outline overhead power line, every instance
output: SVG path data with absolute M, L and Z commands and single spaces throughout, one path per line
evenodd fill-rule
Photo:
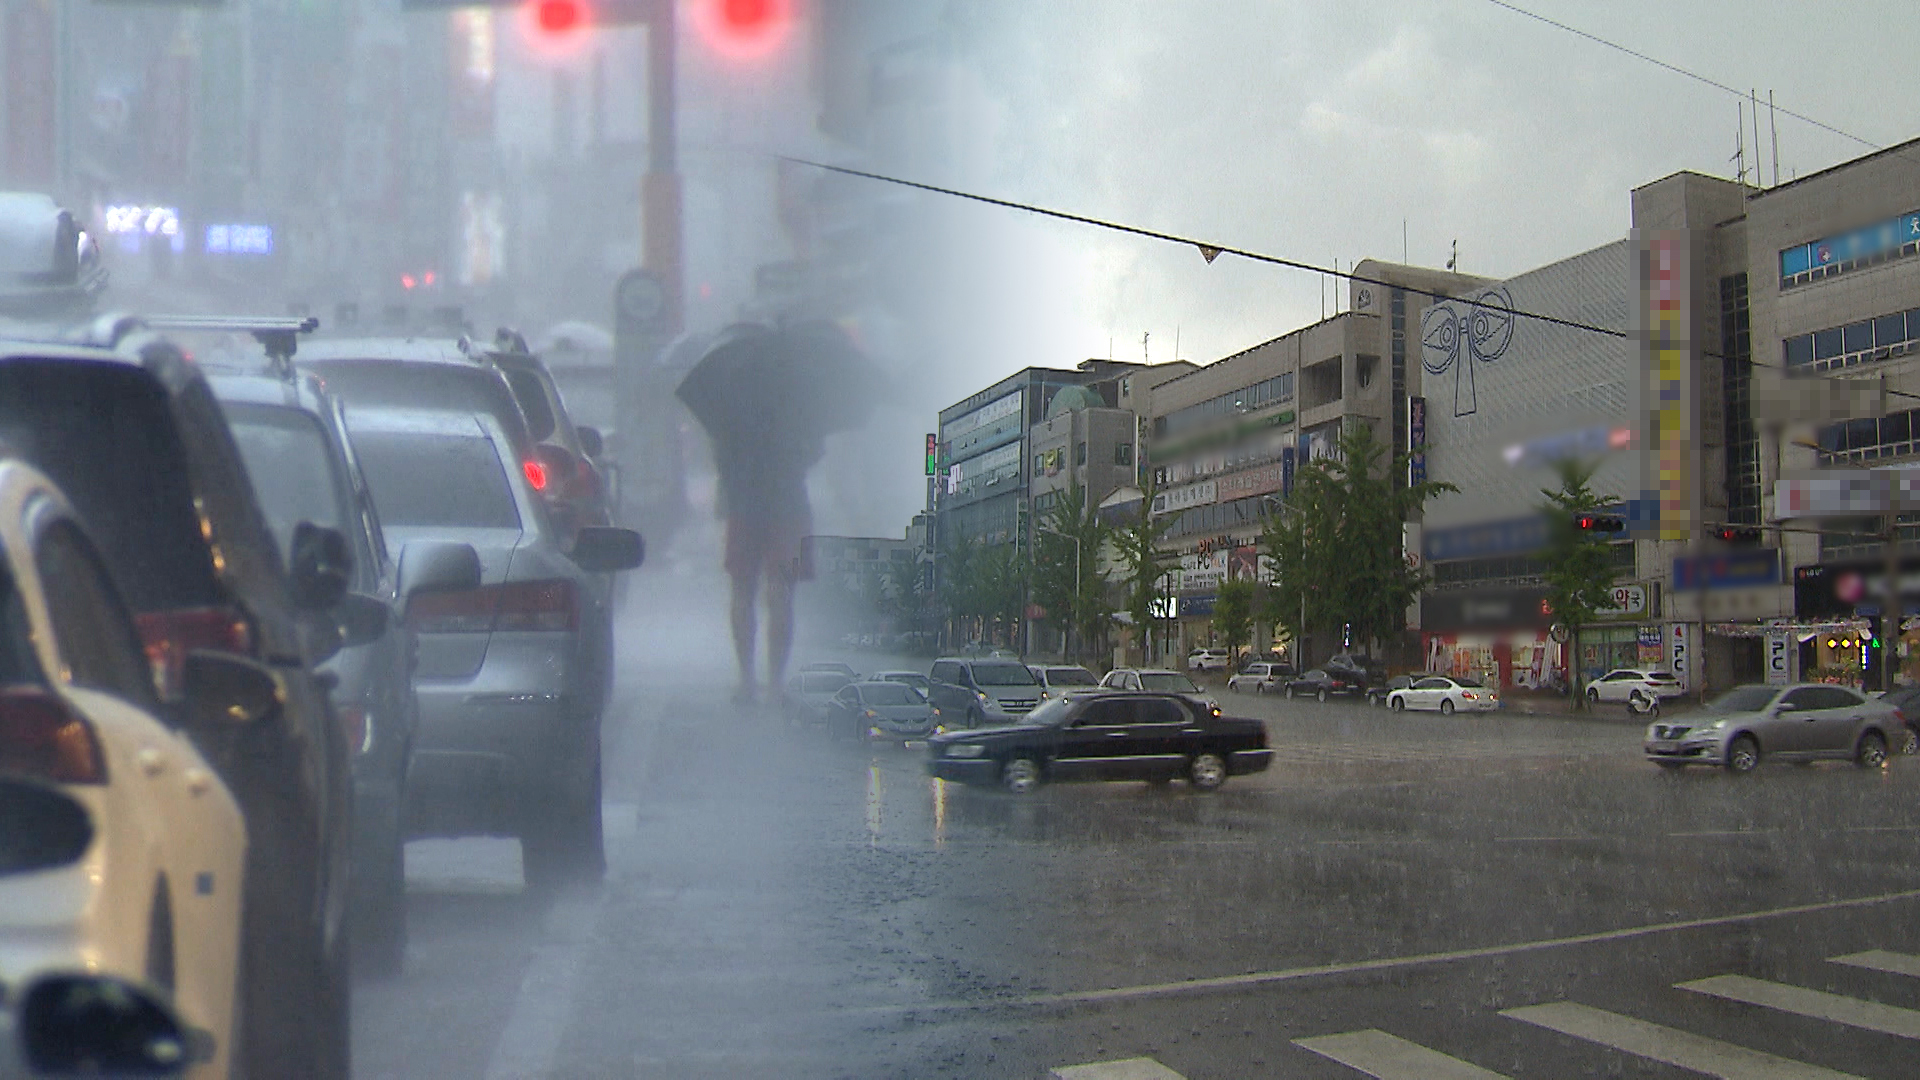
M 1486 0 L 1492 5 L 1566 32 L 1724 92 L 1744 101 L 1750 100 L 1750 91 L 1741 91 L 1709 77 L 1657 58 L 1592 33 L 1517 6 L 1504 0 Z M 1881 145 L 1815 118 L 1784 107 L 1773 105 L 1776 111 L 1831 133 L 1859 143 L 1873 150 L 1883 149 Z

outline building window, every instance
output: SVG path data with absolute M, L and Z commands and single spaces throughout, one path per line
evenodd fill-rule
M 1286 372 L 1251 385 L 1171 412 L 1155 419 L 1154 432 L 1156 437 L 1179 433 L 1207 426 L 1235 416 L 1260 410 L 1292 399 L 1294 392 L 1294 374 Z
M 1074 463 L 1075 467 L 1080 467 L 1086 465 L 1088 457 L 1088 444 L 1084 441 L 1076 443 L 1074 454 Z
M 1115 445 L 1114 456 L 1114 465 L 1123 467 L 1132 465 L 1133 456 L 1131 443 L 1122 442 Z
M 1785 365 L 1789 371 L 1826 371 L 1910 355 L 1920 348 L 1920 308 L 1882 315 L 1840 327 L 1833 327 L 1785 339 L 1782 344 Z
M 1762 499 L 1760 467 L 1760 443 L 1751 408 L 1752 358 L 1749 312 L 1749 287 L 1746 273 L 1725 276 L 1720 280 L 1722 360 L 1726 442 L 1725 477 L 1729 522 L 1758 525 L 1761 521 Z

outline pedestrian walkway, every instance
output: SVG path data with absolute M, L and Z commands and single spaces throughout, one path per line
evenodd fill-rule
M 1880 1080 L 1881 1072 L 1870 1078 L 1748 1047 L 1697 1032 L 1572 1001 L 1556 1001 L 1502 1010 L 1496 1015 L 1621 1054 L 1726 1080 Z M 1674 984 L 1676 990 L 1835 1025 L 1835 1045 L 1845 1044 L 1847 1028 L 1920 1041 L 1920 1010 L 1736 974 L 1723 974 Z M 1380 1029 L 1372 1028 L 1297 1039 L 1293 1045 L 1375 1080 L 1508 1080 L 1506 1075 Z M 1184 1080 L 1182 1074 L 1149 1057 L 1057 1068 L 1050 1075 L 1057 1080 Z M 1920 980 L 1920 956 L 1873 950 L 1828 958 L 1828 963 Z

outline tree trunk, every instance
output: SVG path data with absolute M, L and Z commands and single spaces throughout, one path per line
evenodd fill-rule
M 1580 661 L 1580 631 L 1578 626 L 1569 627 L 1569 652 L 1568 656 L 1570 693 L 1573 699 L 1573 711 L 1583 712 L 1587 710 L 1587 703 L 1584 695 L 1583 670 Z

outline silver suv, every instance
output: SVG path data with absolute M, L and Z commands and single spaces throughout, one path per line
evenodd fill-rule
M 1852 760 L 1864 768 L 1884 766 L 1890 746 L 1901 746 L 1907 722 L 1898 709 L 1884 701 L 1868 699 L 1848 687 L 1826 684 L 1799 684 L 1782 687 L 1751 685 L 1738 687 L 1709 703 L 1701 713 L 1648 725 L 1645 738 L 1645 755 L 1663 768 L 1677 769 L 1689 764 L 1716 765 L 1737 773 L 1752 772 L 1765 756 L 1804 761 L 1822 759 Z
M 1029 668 L 1016 659 L 983 659 L 953 657 L 937 659 L 931 669 L 931 699 L 948 725 L 973 727 L 1010 724 L 1040 704 L 1042 687 Z

